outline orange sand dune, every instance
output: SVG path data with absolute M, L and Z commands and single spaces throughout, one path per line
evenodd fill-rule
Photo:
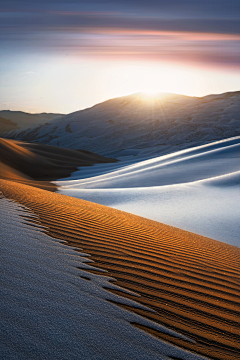
M 52 146 L 34 143 L 34 144 L 19 141 L 0 138 L 0 178 L 19 182 L 51 190 L 55 190 L 57 187 L 48 181 L 56 180 L 62 177 L 67 177 L 80 166 L 89 166 L 98 163 L 114 162 L 114 159 L 109 159 L 93 153 L 82 150 L 82 151 L 60 148 Z M 30 183 L 29 180 L 35 180 Z
M 31 178 L 19 171 L 7 165 L 2 162 L 0 162 L 0 179 L 4 179 L 11 180 L 19 182 L 23 182 L 25 181 L 29 183 L 30 184 L 29 180 L 31 180 Z
M 32 179 L 32 178 L 21 172 L 1 162 L 0 163 L 0 179 L 3 179 L 21 183 L 32 186 L 51 191 L 56 191 L 58 187 L 54 184 L 48 181 L 36 181 Z
M 128 307 L 131 310 L 181 333 L 194 341 L 192 342 L 177 338 L 137 324 L 134 325 L 159 337 L 186 349 L 206 356 L 212 359 L 239 359 L 240 345 L 240 249 L 226 244 L 120 211 L 96 204 L 47 191 L 22 184 L 5 180 L 0 180 L 0 189 L 4 196 L 26 206 L 38 216 L 41 224 L 47 227 L 49 235 L 66 241 L 66 244 L 79 248 L 90 255 L 94 266 L 108 271 L 107 275 L 111 276 L 118 280 L 116 284 L 134 291 L 142 296 L 138 298 L 121 293 L 121 295 L 135 300 L 155 310 L 155 313 Z

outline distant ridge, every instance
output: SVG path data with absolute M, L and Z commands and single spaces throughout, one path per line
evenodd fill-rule
M 19 130 L 14 130 L 5 134 L 5 137 L 29 141 L 35 141 L 47 144 L 75 149 L 86 149 L 104 155 L 115 157 L 128 154 L 141 155 L 166 153 L 213 141 L 240 135 L 240 91 L 221 94 L 209 95 L 201 98 L 172 94 L 160 94 L 155 98 L 147 98 L 141 93 L 115 98 L 93 106 L 70 114 L 35 126 L 27 126 Z
M 0 117 L 0 135 L 1 137 L 4 133 L 14 130 L 19 129 L 19 126 L 17 124 L 10 120 Z
M 28 126 L 35 126 L 41 124 L 43 124 L 54 119 L 60 118 L 65 115 L 64 114 L 52 113 L 42 113 L 36 114 L 28 113 L 21 111 L 1 110 L 0 113 L 0 117 L 6 120 L 8 120 L 14 123 L 17 128 L 22 128 Z M 0 132 L 2 133 L 3 131 L 2 123 L 0 121 Z M 11 129 L 9 130 L 3 130 L 5 131 L 11 131 Z

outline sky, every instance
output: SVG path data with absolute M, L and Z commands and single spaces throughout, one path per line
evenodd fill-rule
M 111 98 L 138 92 L 171 92 L 194 96 L 202 96 L 215 93 L 240 90 L 240 0 L 125 0 L 120 1 L 110 0 L 68 0 L 0 0 L 0 110 L 6 109 L 30 112 L 45 112 L 68 113 L 82 109 Z

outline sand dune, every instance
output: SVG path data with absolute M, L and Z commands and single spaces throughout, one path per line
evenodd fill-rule
M 4 196 L 25 205 L 37 215 L 41 224 L 47 227 L 47 233 L 51 236 L 64 240 L 70 245 L 81 249 L 86 253 L 90 254 L 94 267 L 108 271 L 107 275 L 117 278 L 116 284 L 142 295 L 137 300 L 140 304 L 145 305 L 154 310 L 153 312 L 121 304 L 125 308 L 178 332 L 188 337 L 191 341 L 185 340 L 180 338 L 134 322 L 133 325 L 182 348 L 204 355 L 212 359 L 238 359 L 240 350 L 240 329 L 239 325 L 240 315 L 240 285 L 239 281 L 240 265 L 240 249 L 232 246 L 130 214 L 92 203 L 5 180 L 0 180 L 0 189 Z M 136 301 L 136 296 L 120 293 L 120 295 Z M 108 289 L 112 292 L 118 294 L 118 290 Z M 90 271 L 91 274 L 99 271 Z
M 0 117 L 0 136 L 1 136 L 6 132 L 12 131 L 13 130 L 17 130 L 19 128 L 16 123 L 15 123 L 10 120 L 6 119 L 2 117 Z
M 153 336 L 165 350 L 164 355 L 156 355 L 155 359 L 200 359 L 197 354 L 213 359 L 226 360 L 238 359 L 240 351 L 240 249 L 236 247 L 138 216 L 101 205 L 55 193 L 56 186 L 48 180 L 66 176 L 79 166 L 103 163 L 105 170 L 115 166 L 115 173 L 102 174 L 94 183 L 104 184 L 108 187 L 112 180 L 119 182 L 119 174 L 130 186 L 136 174 L 140 175 L 138 181 L 158 181 L 160 168 L 163 183 L 168 177 L 174 179 L 171 173 L 181 163 L 185 164 L 192 159 L 200 165 L 201 170 L 206 162 L 202 149 L 184 153 L 184 160 L 178 153 L 163 159 L 155 159 L 139 164 L 130 164 L 126 169 L 120 164 L 110 164 L 111 160 L 89 152 L 58 148 L 51 146 L 0 139 L 0 191 L 3 196 L 27 207 L 37 217 L 27 214 L 20 214 L 34 227 L 43 226 L 47 234 L 82 252 L 92 260 L 91 266 L 75 262 L 75 266 L 83 268 L 85 273 L 81 275 L 83 281 L 79 291 L 85 293 L 85 283 L 93 283 L 93 277 L 106 271 L 107 279 L 100 290 L 93 285 L 92 289 L 110 302 L 134 315 L 123 319 L 136 329 Z M 238 172 L 221 174 L 219 180 L 218 171 L 222 171 L 221 162 L 211 170 L 212 161 L 208 161 L 208 177 L 198 180 L 210 182 L 210 186 L 228 188 L 230 183 L 238 181 Z M 214 163 L 226 152 L 229 156 L 225 170 L 234 167 L 237 145 L 234 139 L 222 146 L 208 145 L 206 151 Z M 138 357 L 139 346 L 132 348 L 131 343 L 137 344 L 135 334 L 131 339 L 131 330 L 127 327 L 129 352 L 123 352 L 120 358 L 144 359 L 143 351 Z M 100 315 L 89 320 L 91 331 L 100 330 L 104 323 L 103 313 L 99 310 Z M 22 292 L 18 290 L 7 301 L 17 298 L 20 305 L 28 309 L 29 302 L 37 305 L 35 299 L 25 299 L 27 306 L 22 303 Z M 25 274 L 21 281 L 34 287 L 32 274 L 24 270 L 17 259 L 16 263 Z M 22 347 L 18 335 L 19 329 L 14 328 L 12 335 L 15 348 Z M 145 339 L 149 346 L 146 356 L 154 358 L 156 347 Z M 64 322 L 58 325 L 58 320 L 55 325 L 59 337 L 64 338 Z M 26 263 L 39 254 L 39 246 L 35 244 L 37 251 L 34 255 L 34 249 L 28 250 L 30 258 L 26 257 Z M 110 349 L 105 349 L 101 359 L 115 358 Z M 52 296 L 59 284 L 53 278 L 50 292 Z M 24 249 L 28 240 L 29 224 L 28 229 L 22 236 Z M 39 305 L 49 297 L 41 297 L 45 290 L 43 285 Z M 53 297 L 53 306 L 59 306 L 58 299 Z M 185 166 L 179 179 L 183 179 L 187 170 Z M 68 325 L 75 322 L 64 315 Z M 75 303 L 75 297 L 70 300 L 63 295 L 70 304 Z M 51 269 L 56 276 L 56 265 L 52 264 Z M 33 272 L 39 277 L 39 265 Z M 30 344 L 26 336 L 24 343 L 27 348 Z M 170 171 L 168 175 L 164 174 L 165 165 Z M 99 356 L 97 348 L 92 356 Z M 107 309 L 108 322 L 112 319 Z M 16 231 L 13 236 L 13 243 L 17 238 Z M 113 285 L 108 277 L 116 279 Z M 101 326 L 95 320 L 101 317 Z M 49 342 L 50 350 L 56 338 L 55 334 L 53 343 Z M 36 338 L 38 342 L 42 335 L 37 334 Z M 85 339 L 84 335 L 79 335 L 79 340 Z M 11 247 L 10 256 L 16 251 Z M 136 191 L 145 189 L 136 186 Z M 170 186 L 183 186 L 175 183 Z M 73 289 L 72 279 L 69 286 Z M 152 176 L 147 173 L 150 168 Z M 102 290 L 111 295 L 106 296 Z M 116 335 L 109 334 L 110 339 Z M 45 284 L 44 278 L 40 286 Z M 193 176 L 194 171 L 187 176 Z M 100 191 L 110 191 L 106 188 Z M 121 343 L 118 337 L 118 347 Z M 33 341 L 35 335 L 31 334 Z M 82 189 L 88 191 L 93 189 Z
M 72 187 L 88 189 L 95 188 L 103 189 L 112 188 L 130 188 L 171 185 L 209 179 L 213 177 L 225 175 L 239 170 L 240 140 L 240 136 L 232 138 L 226 139 L 195 147 L 161 156 L 155 156 L 143 161 L 137 159 L 132 160 L 132 164 L 123 167 L 121 163 L 117 164 L 118 168 L 102 175 L 98 175 L 94 168 L 88 170 L 90 177 L 84 176 L 84 179 L 68 184 L 71 179 L 77 180 L 78 174 L 74 172 L 69 179 L 65 181 L 60 181 L 62 185 L 71 185 Z M 79 173 L 81 177 L 81 170 Z
M 40 144 L 32 144 L 20 141 L 4 139 L 0 139 L 0 178 L 26 183 L 44 188 L 56 190 L 56 186 L 49 181 L 56 179 L 60 176 L 67 176 L 69 175 L 80 166 L 90 166 L 97 163 L 105 163 L 114 162 L 114 159 L 109 159 L 93 153 L 85 151 L 78 151 Z M 30 183 L 29 180 L 33 180 Z
M 190 341 L 188 338 L 166 327 L 116 305 L 115 302 L 141 309 L 150 310 L 137 302 L 122 296 L 109 292 L 107 288 L 123 291 L 128 291 L 113 284 L 113 278 L 87 272 L 86 269 L 96 270 L 91 264 L 90 256 L 69 246 L 65 246 L 63 242 L 46 234 L 43 228 L 31 221 L 37 217 L 24 207 L 0 196 L 1 238 L 0 268 L 1 274 L 1 297 L 2 301 L 0 309 L 1 345 L 1 359 L 8 359 L 83 360 L 127 360 L 169 360 L 173 358 L 178 358 L 190 360 L 203 360 L 207 359 L 159 339 L 131 324 L 137 323 L 176 337 Z
M 239 202 L 240 166 L 240 137 L 234 137 L 162 156 L 157 156 L 140 162 L 136 157 L 130 158 L 127 162 L 121 161 L 116 164 L 106 164 L 103 168 L 97 165 L 72 174 L 71 178 L 56 182 L 60 193 L 109 206 L 167 224 L 174 226 L 240 247 L 240 228 L 239 224 L 240 212 Z

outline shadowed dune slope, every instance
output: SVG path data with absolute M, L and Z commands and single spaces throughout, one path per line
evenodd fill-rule
M 9 180 L 20 182 L 25 181 L 29 182 L 29 185 L 32 179 L 23 173 L 7 165 L 2 162 L 0 162 L 0 179 L 4 179 Z
M 80 151 L 61 148 L 36 143 L 32 144 L 20 141 L 0 139 L 0 178 L 26 183 L 33 186 L 37 186 L 52 190 L 57 189 L 55 185 L 49 183 L 49 181 L 58 179 L 60 177 L 69 175 L 80 166 L 89 166 L 98 163 L 103 163 L 114 162 L 115 160 L 106 158 L 101 156 L 84 150 Z
M 0 117 L 0 136 L 4 135 L 3 134 L 3 133 L 8 132 L 10 131 L 19 129 L 19 128 L 16 123 L 15 123 L 10 120 Z
M 0 162 L 0 179 L 10 180 L 11 181 L 20 183 L 50 191 L 57 191 L 57 186 L 51 182 L 49 181 L 40 181 L 34 180 L 30 177 L 23 173 L 7 165 L 2 162 Z
M 68 245 L 76 247 L 91 255 L 94 266 L 108 271 L 107 275 L 114 277 L 117 281 L 117 285 L 127 288 L 142 296 L 138 298 L 131 295 L 121 294 L 149 307 L 156 311 L 152 312 L 126 307 L 128 309 L 175 330 L 187 336 L 192 342 L 181 339 L 135 324 L 134 325 L 167 341 L 194 352 L 202 354 L 212 359 L 219 359 L 224 360 L 239 359 L 240 343 L 240 249 L 220 242 L 114 209 L 100 205 L 5 180 L 0 180 L 0 190 L 4 196 L 28 207 L 38 216 L 41 225 L 46 226 L 48 234 L 55 237 L 66 241 Z

